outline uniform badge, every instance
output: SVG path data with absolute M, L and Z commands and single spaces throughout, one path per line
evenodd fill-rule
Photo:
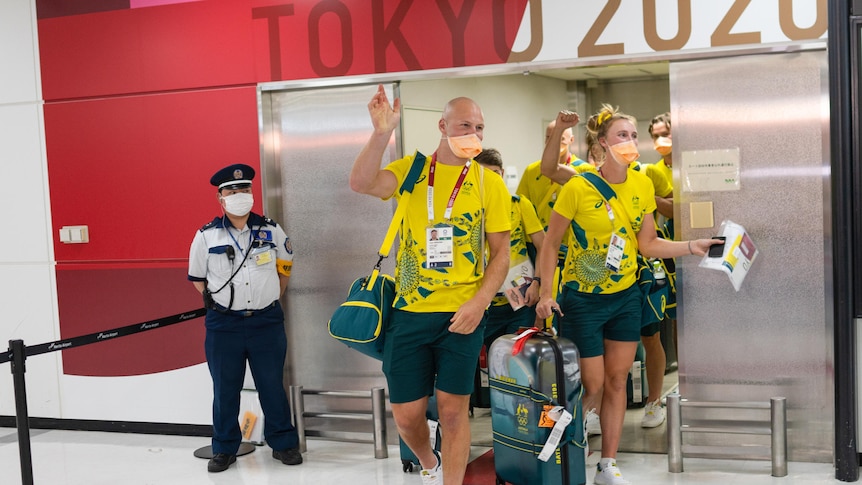
M 259 240 L 268 242 L 272 242 L 272 232 L 268 230 L 258 230 L 257 232 L 256 239 Z
M 234 179 L 238 180 L 243 179 L 243 174 L 242 170 L 239 169 L 235 169 L 233 173 Z

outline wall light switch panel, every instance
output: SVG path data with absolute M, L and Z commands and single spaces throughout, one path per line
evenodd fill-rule
M 706 202 L 694 202 L 690 203 L 690 224 L 692 229 L 710 228 L 714 227 L 713 201 L 708 201 Z

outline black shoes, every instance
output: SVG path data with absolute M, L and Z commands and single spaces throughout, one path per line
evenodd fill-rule
M 227 470 L 231 464 L 236 463 L 236 455 L 230 455 L 223 453 L 216 453 L 208 463 L 208 471 L 213 473 Z M 286 465 L 299 465 L 304 461 L 298 448 L 291 448 L 280 451 L 273 450 L 272 455 L 273 458 L 279 460 Z
M 285 450 L 279 451 L 273 450 L 272 455 L 274 459 L 280 460 L 283 464 L 288 465 L 298 465 L 302 463 L 303 459 L 300 452 L 298 448 L 291 448 Z
M 220 472 L 224 471 L 228 469 L 230 465 L 236 462 L 236 455 L 230 455 L 223 453 L 217 453 L 209 460 L 208 465 L 208 472 Z

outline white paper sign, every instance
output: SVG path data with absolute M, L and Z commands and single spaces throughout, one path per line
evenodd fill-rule
M 684 192 L 736 191 L 740 190 L 740 164 L 739 147 L 730 149 L 682 151 L 682 159 L 681 172 Z

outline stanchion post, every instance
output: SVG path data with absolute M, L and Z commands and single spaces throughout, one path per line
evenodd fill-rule
M 26 354 L 23 340 L 9 340 L 9 349 L 12 354 L 11 369 L 13 376 L 14 389 L 16 408 L 16 420 L 22 481 L 22 485 L 33 485 L 33 473 L 29 426 L 29 419 L 27 405 L 25 378 L 25 366 Z
M 299 448 L 301 453 L 305 453 L 307 450 L 307 441 L 305 432 L 304 415 L 304 407 L 303 386 L 290 386 L 290 390 L 291 408 L 292 408 L 295 420 L 294 425 L 297 431 L 299 442 Z
M 683 472 L 681 413 L 681 399 L 679 393 L 675 393 L 667 395 L 667 424 L 666 429 L 667 433 L 668 453 L 668 471 L 671 473 L 679 473 Z
M 381 387 L 376 387 L 371 390 L 374 452 L 377 459 L 384 459 L 388 457 L 385 405 L 385 390 Z
M 772 469 L 772 476 L 777 477 L 784 477 L 788 475 L 787 461 L 786 412 L 786 397 L 774 397 L 770 399 L 771 409 L 771 435 L 772 441 L 771 445 Z

